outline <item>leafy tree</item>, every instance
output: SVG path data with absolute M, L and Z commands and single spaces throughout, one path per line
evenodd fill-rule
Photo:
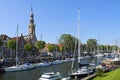
M 16 47 L 16 41 L 14 40 L 8 40 L 7 45 L 8 48 L 12 50 L 14 50 Z
M 92 52 L 97 49 L 97 40 L 95 39 L 88 39 L 87 41 L 87 45 L 88 49 L 87 47 L 89 53 L 90 52 L 92 51 Z
M 1 47 L 3 45 L 3 41 L 1 37 L 0 40 L 0 50 L 2 50 Z
M 75 43 L 77 39 L 73 36 L 72 36 L 69 34 L 62 34 L 58 40 L 59 42 L 59 44 L 63 44 L 65 49 L 65 51 L 69 52 L 67 53 L 71 52 L 71 49 L 73 54 L 73 52 L 75 47 Z
M 0 39 L 0 46 L 4 45 L 3 44 L 3 41 L 1 37 Z
M 36 47 L 40 50 L 44 48 L 46 43 L 44 42 L 46 41 L 37 41 L 35 44 Z
M 108 52 L 112 52 L 112 46 L 108 45 L 107 48 L 108 46 Z
M 55 44 L 57 45 L 54 45 L 55 49 L 55 51 L 59 52 L 60 50 L 59 45 Z
M 59 47 L 59 51 L 62 52 L 64 51 L 64 45 L 63 44 L 59 44 L 58 47 Z
M 25 50 L 28 52 L 30 52 L 32 48 L 32 45 L 29 43 L 28 43 L 24 45 Z M 25 56 L 26 58 L 28 54 L 25 54 Z
M 50 52 L 56 51 L 54 50 L 56 49 L 55 46 L 53 44 L 47 44 L 47 48 L 49 51 Z
M 13 58 L 15 55 L 16 43 L 16 41 L 14 40 L 8 40 L 7 45 L 7 47 L 11 50 L 12 56 Z M 14 51 L 14 52 L 13 53 L 13 51 Z
M 25 44 L 24 48 L 26 49 L 24 50 L 30 51 L 32 47 L 30 43 L 26 43 L 28 44 Z
M 83 51 L 87 51 L 87 45 L 86 44 L 82 44 L 82 47 Z

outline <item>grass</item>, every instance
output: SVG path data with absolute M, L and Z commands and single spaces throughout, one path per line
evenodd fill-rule
M 102 77 L 96 76 L 98 77 L 96 77 L 91 80 L 120 80 L 120 69 L 116 69 L 116 70 L 106 73 L 104 73 Z

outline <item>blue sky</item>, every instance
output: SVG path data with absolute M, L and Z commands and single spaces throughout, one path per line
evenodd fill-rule
M 43 36 L 43 40 L 50 43 L 57 43 L 57 36 L 59 37 L 62 33 L 70 34 L 77 37 L 78 14 L 78 7 L 80 7 L 80 36 L 82 43 L 84 43 L 90 38 L 94 38 L 98 39 L 98 38 L 100 34 L 100 43 L 103 44 L 113 44 L 113 42 L 117 37 L 119 40 L 120 36 L 120 1 L 118 0 L 1 0 L 0 3 L 0 34 L 6 34 L 11 37 L 15 36 L 16 32 L 16 27 L 18 23 L 19 27 L 19 36 L 22 32 L 25 35 L 29 34 L 28 33 L 28 28 L 31 5 L 32 5 L 36 27 L 36 34 L 39 41 L 41 37 L 41 33 Z

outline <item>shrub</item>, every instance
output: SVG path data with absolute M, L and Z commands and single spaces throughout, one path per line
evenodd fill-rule
M 97 68 L 96 71 L 96 75 L 99 76 L 103 76 L 103 69 L 101 68 Z

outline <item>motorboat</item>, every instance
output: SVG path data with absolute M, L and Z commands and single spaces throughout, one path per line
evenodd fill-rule
M 35 65 L 32 64 L 28 62 L 26 62 L 23 64 L 19 66 L 23 69 L 21 70 L 28 70 L 35 69 Z
M 96 54 L 95 57 L 100 58 L 104 56 L 104 54 L 100 53 L 98 54 Z
M 119 54 L 115 54 L 113 59 L 112 60 L 113 62 L 118 61 L 120 61 L 120 54 L 118 53 Z
M 64 62 L 68 62 L 73 61 L 71 59 L 67 58 L 64 60 L 62 61 Z
M 82 56 L 78 58 L 78 60 L 80 63 L 80 65 L 87 66 L 85 65 L 89 65 L 90 61 L 90 58 L 92 57 L 88 56 Z
M 61 77 L 59 72 L 55 73 L 53 72 L 49 72 L 51 73 L 46 73 L 42 74 L 40 78 L 37 80 L 61 80 Z
M 51 63 L 51 64 L 55 65 L 56 64 L 61 64 L 62 62 L 62 60 L 56 60 Z
M 36 68 L 41 67 L 43 67 L 51 65 L 51 62 L 43 62 L 39 63 L 36 63 L 34 64 Z

